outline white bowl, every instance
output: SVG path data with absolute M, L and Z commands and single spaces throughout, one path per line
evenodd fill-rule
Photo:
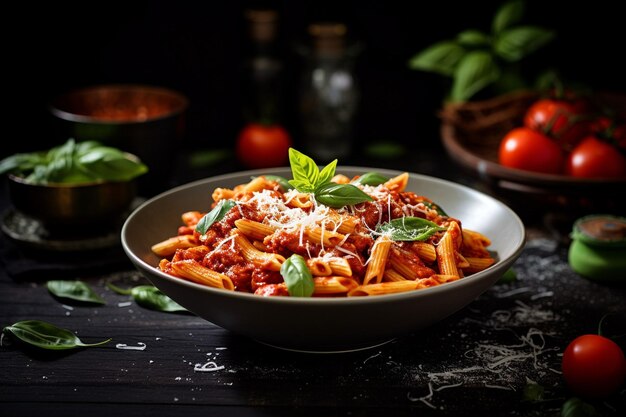
M 434 324 L 463 308 L 494 284 L 519 256 L 525 241 L 525 230 L 522 221 L 510 208 L 492 197 L 459 184 L 419 174 L 411 174 L 407 190 L 429 197 L 444 209 L 451 216 L 461 220 L 463 227 L 481 232 L 491 239 L 492 244 L 489 249 L 495 252 L 498 261 L 488 269 L 456 281 L 425 289 L 403 293 L 366 297 L 334 298 L 312 298 L 266 297 L 245 293 L 216 289 L 175 278 L 156 269 L 160 258 L 151 252 L 151 246 L 174 235 L 181 224 L 181 213 L 192 210 L 209 211 L 212 191 L 217 187 L 231 187 L 249 181 L 252 176 L 271 174 L 292 178 L 290 168 L 276 169 L 254 170 L 208 178 L 177 187 L 145 202 L 128 217 L 123 227 L 121 237 L 124 250 L 137 269 L 164 293 L 192 312 L 208 321 L 238 334 L 247 336 L 263 343 L 287 349 L 318 352 L 352 350 L 371 347 Z M 391 177 L 401 172 L 382 169 L 355 167 L 338 167 L 336 172 L 351 176 L 372 170 Z

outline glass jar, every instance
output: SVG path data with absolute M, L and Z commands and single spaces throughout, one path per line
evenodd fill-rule
M 282 122 L 283 114 L 283 64 L 280 54 L 277 40 L 278 32 L 278 22 L 279 16 L 277 11 L 269 9 L 250 9 L 245 12 L 249 33 L 248 48 L 244 71 L 243 94 L 243 115 L 246 122 L 253 122 L 267 124 L 272 124 Z
M 575 221 L 571 235 L 572 241 L 569 248 L 568 257 L 569 264 L 575 272 L 587 278 L 608 283 L 626 282 L 626 218 L 609 215 L 599 214 L 582 217 Z
M 348 156 L 352 150 L 354 121 L 358 106 L 359 90 L 354 74 L 356 48 L 349 48 L 346 39 L 347 26 L 339 23 L 318 23 L 310 25 L 309 32 L 312 42 L 311 47 L 302 50 L 304 58 L 304 65 L 299 94 L 299 105 L 302 133 L 302 143 L 305 152 L 320 162 L 324 162 Z

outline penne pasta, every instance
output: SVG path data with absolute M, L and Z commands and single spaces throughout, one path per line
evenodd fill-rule
M 436 248 L 437 258 L 437 262 L 440 272 L 445 275 L 454 275 L 459 276 L 459 271 L 457 267 L 455 254 L 456 250 L 455 243 L 458 239 L 457 238 L 461 233 L 457 222 L 451 222 L 446 232 L 439 242 Z
M 275 228 L 258 222 L 247 219 L 240 219 L 235 221 L 235 225 L 239 231 L 240 231 L 249 238 L 262 241 L 265 237 L 274 233 Z
M 381 236 L 375 241 L 369 261 L 369 263 L 363 281 L 363 286 L 372 283 L 379 283 L 382 281 L 387 261 L 388 255 L 392 242 L 387 236 Z
M 172 262 L 170 266 L 178 276 L 194 282 L 216 288 L 221 288 L 229 290 L 234 290 L 234 285 L 231 279 L 227 276 L 207 268 L 193 260 L 184 260 L 182 261 Z
M 359 285 L 357 281 L 349 277 L 331 276 L 326 277 L 316 277 L 313 279 L 314 285 L 314 296 L 335 296 L 340 295 L 345 296 L 350 291 L 358 287 Z
M 196 239 L 193 235 L 180 235 L 178 236 L 172 237 L 156 244 L 151 247 L 152 251 L 159 256 L 164 257 L 168 257 L 172 255 L 179 249 L 185 249 L 192 248 L 199 245 Z
M 272 271 L 279 271 L 285 259 L 282 255 L 258 250 L 242 233 L 235 231 L 234 234 L 234 239 L 236 244 L 241 250 L 242 256 L 248 261 L 265 269 Z
M 259 176 L 231 188 L 216 188 L 213 192 L 213 209 L 220 200 L 232 200 L 238 207 L 227 216 L 215 211 L 202 236 L 194 229 L 206 213 L 201 211 L 187 211 L 181 214 L 181 224 L 175 235 L 152 246 L 152 252 L 161 258 L 157 268 L 174 277 L 217 288 L 248 292 L 263 296 L 290 296 L 290 285 L 306 283 L 298 292 L 315 297 L 346 297 L 382 295 L 425 289 L 449 283 L 485 269 L 497 262 L 487 249 L 492 242 L 479 232 L 461 228 L 460 220 L 422 209 L 424 200 L 430 202 L 427 197 L 406 191 L 409 175 L 402 173 L 378 185 L 362 185 L 341 174 L 332 177 L 337 184 L 351 184 L 344 189 L 346 201 L 352 201 L 355 195 L 353 187 L 357 187 L 372 200 L 339 207 L 324 205 L 312 192 L 302 192 L 294 189 L 282 192 L 275 182 Z M 432 232 L 420 231 L 423 220 L 429 221 Z M 406 227 L 414 230 L 395 230 Z

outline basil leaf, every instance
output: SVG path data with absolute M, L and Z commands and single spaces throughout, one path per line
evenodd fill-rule
M 213 224 L 218 221 L 222 220 L 224 217 L 236 204 L 233 200 L 221 200 L 213 209 L 200 219 L 196 226 L 195 230 L 201 234 L 205 234 L 211 226 Z
M 532 26 L 522 26 L 506 30 L 499 35 L 495 41 L 494 48 L 496 54 L 505 60 L 511 62 L 516 62 L 543 46 L 552 40 L 555 36 L 554 32 L 543 28 Z
M 447 230 L 445 227 L 442 227 L 428 220 L 416 217 L 401 217 L 379 225 L 376 230 L 379 233 L 388 235 L 392 240 L 399 241 L 423 241 L 437 232 Z
M 315 198 L 320 203 L 333 208 L 340 208 L 347 205 L 352 205 L 368 201 L 373 201 L 372 197 L 367 194 L 357 187 L 351 184 L 344 184 L 328 183 L 322 185 L 315 190 Z
M 132 288 L 127 289 L 123 289 L 114 285 L 114 284 L 107 282 L 106 285 L 107 287 L 118 294 L 123 295 L 131 295 L 132 293 Z
M 60 146 L 52 148 L 46 152 L 36 152 L 28 154 L 18 154 L 0 161 L 0 173 L 7 172 L 14 172 L 23 174 L 28 182 L 35 184 L 46 184 L 52 182 L 77 184 L 99 180 L 120 181 L 126 181 L 145 173 L 149 170 L 141 161 L 115 148 L 105 146 L 93 141 L 76 143 L 74 139 L 70 139 Z
M 375 172 L 367 172 L 356 179 L 351 183 L 356 184 L 360 184 L 365 185 L 376 186 L 388 182 L 389 178 Z
M 108 288 L 121 295 L 131 295 L 136 303 L 146 308 L 164 312 L 183 312 L 188 311 L 159 290 L 159 289 L 151 285 L 141 285 L 126 289 L 118 287 L 110 283 L 106 283 Z
M 522 19 L 524 12 L 524 0 L 514 0 L 503 4 L 498 10 L 495 15 L 492 24 L 492 33 L 497 34 L 517 23 Z
M 84 282 L 80 281 L 54 280 L 47 281 L 47 287 L 50 292 L 56 296 L 62 298 L 85 302 L 99 304 L 107 304 L 104 300 L 94 292 L 92 288 Z
M 174 301 L 154 286 L 148 285 L 140 285 L 132 288 L 132 295 L 134 300 L 143 307 L 154 310 L 165 312 L 183 312 L 187 310 Z
M 112 181 L 120 181 L 129 180 L 145 173 L 148 171 L 147 166 L 140 162 L 129 158 L 127 154 L 114 148 L 100 146 L 91 149 L 86 153 L 78 157 L 77 162 L 86 170 L 96 177 L 102 179 Z
M 73 332 L 43 321 L 32 320 L 18 322 L 3 329 L 3 333 L 10 333 L 22 341 L 30 345 L 49 350 L 62 350 L 71 349 L 79 347 L 85 347 L 98 346 L 110 342 L 110 338 L 101 342 L 90 344 L 83 343 Z
M 600 416 L 594 406 L 578 398 L 574 397 L 569 399 L 564 403 L 562 407 L 560 417 L 591 417 Z
M 315 189 L 315 187 L 307 181 L 301 180 L 297 180 L 293 179 L 288 181 L 288 182 L 292 187 L 301 192 L 306 193 L 313 193 Z
M 452 76 L 457 66 L 466 53 L 465 49 L 457 43 L 452 41 L 441 41 L 427 48 L 411 58 L 408 65 L 411 69 L 437 73 L 447 76 Z
M 34 169 L 38 165 L 47 163 L 44 155 L 40 153 L 20 153 L 5 158 L 0 161 L 0 174 L 11 173 L 17 173 L 26 172 Z
M 285 192 L 290 190 L 294 188 L 290 183 L 289 185 L 289 181 L 283 177 L 275 175 L 264 175 L 264 176 L 267 180 L 277 182 L 280 186 Z
M 457 40 L 461 45 L 471 47 L 476 47 L 485 46 L 489 45 L 491 41 L 489 36 L 478 30 L 471 29 L 460 32 L 457 36 Z
M 305 192 L 313 192 L 317 183 L 319 175 L 319 169 L 315 162 L 308 156 L 290 147 L 289 152 L 289 157 L 293 178 L 294 179 L 288 182 L 293 185 L 298 191 Z
M 331 182 L 332 178 L 334 177 L 337 163 L 337 158 L 331 162 L 325 167 L 322 170 L 319 174 L 318 178 L 314 185 L 316 188 L 324 184 Z
M 497 80 L 500 74 L 500 71 L 492 55 L 486 51 L 473 51 L 464 56 L 455 70 L 451 96 L 454 101 L 464 101 L 468 99 L 483 88 Z
M 299 297 L 310 297 L 314 291 L 314 284 L 312 275 L 303 257 L 293 253 L 282 265 L 280 271 L 288 290 L 290 296 Z
M 436 211 L 440 216 L 444 216 L 449 217 L 448 215 L 441 207 L 434 203 L 426 201 L 423 201 L 423 204 L 430 209 L 432 209 Z

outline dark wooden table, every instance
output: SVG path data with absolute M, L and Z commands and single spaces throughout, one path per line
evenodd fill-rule
M 127 296 L 118 295 L 105 287 L 107 280 L 123 286 L 146 282 L 125 258 L 120 248 L 74 253 L 47 253 L 27 248 L 4 235 L 0 239 L 3 266 L 0 272 L 0 325 L 4 327 L 18 321 L 31 319 L 44 320 L 75 332 L 85 343 L 113 339 L 105 345 L 58 353 L 28 349 L 4 337 L 0 353 L 0 416 L 182 415 L 187 416 L 227 415 L 370 416 L 390 415 L 459 416 L 465 415 L 560 416 L 561 406 L 574 395 L 565 387 L 560 370 L 561 355 L 566 345 L 577 335 L 596 332 L 599 320 L 609 312 L 606 324 L 613 334 L 624 333 L 626 289 L 593 282 L 575 274 L 567 264 L 567 232 L 572 213 L 557 212 L 537 217 L 535 212 L 524 218 L 528 234 L 527 245 L 514 267 L 518 279 L 509 283 L 498 283 L 465 308 L 432 327 L 401 336 L 381 346 L 361 351 L 336 354 L 306 354 L 279 350 L 236 335 L 192 315 L 157 312 L 139 306 Z M 395 161 L 361 160 L 362 164 L 408 170 L 447 178 L 475 187 L 483 186 L 468 174 L 458 171 L 444 155 L 419 155 Z M 90 284 L 107 304 L 95 307 L 64 302 L 52 297 L 46 287 L 47 279 L 80 279 Z M 601 415 L 624 415 L 626 394 L 623 390 L 609 399 L 590 402 Z M 544 390 L 543 399 L 529 398 L 525 393 L 529 384 L 539 384 Z M 206 171 L 182 172 L 176 181 L 183 182 L 205 175 Z M 5 213 L 11 208 L 3 190 L 1 207 Z M 210 169 L 223 172 L 233 166 L 227 163 Z

